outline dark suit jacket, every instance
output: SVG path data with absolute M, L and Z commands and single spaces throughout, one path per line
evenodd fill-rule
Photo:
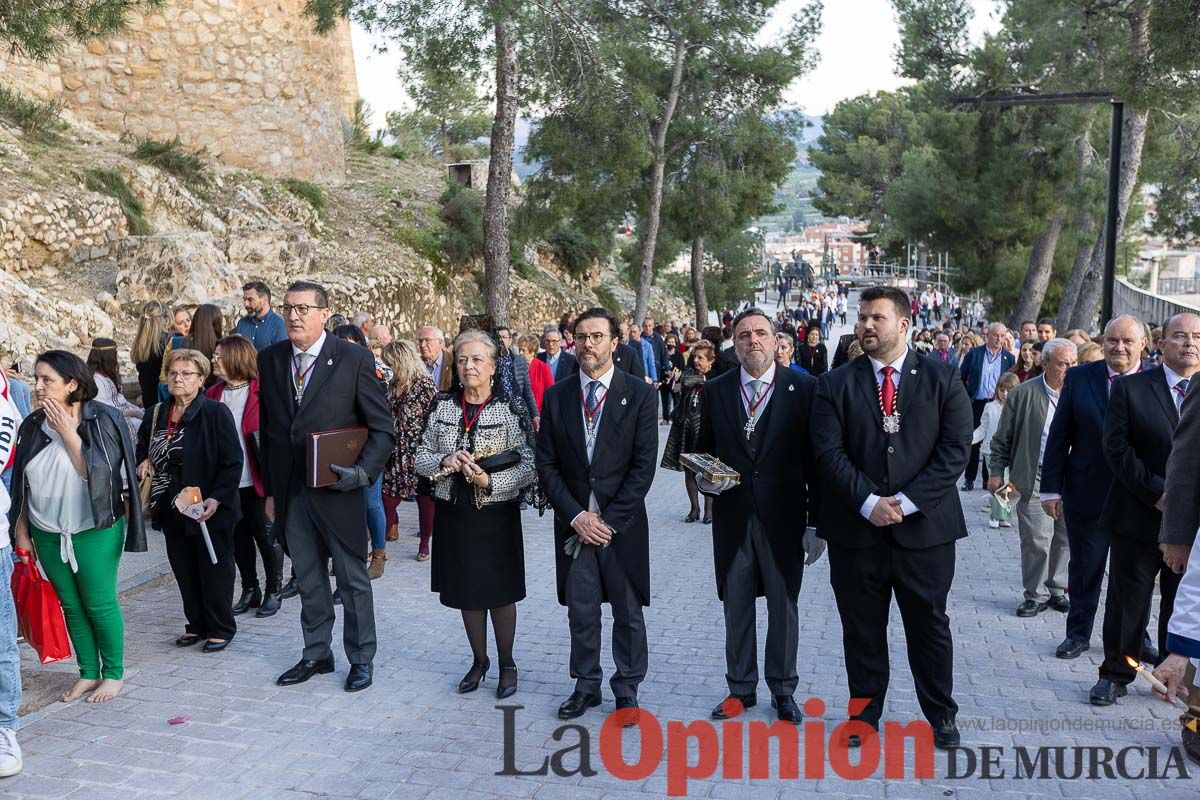
M 663 380 L 664 370 L 668 370 L 669 362 L 663 337 L 656 333 L 650 337 L 651 345 L 655 360 L 656 369 L 656 373 L 660 382 Z
M 1114 476 L 1100 519 L 1112 534 L 1149 542 L 1158 542 L 1162 514 L 1154 506 L 1165 490 L 1166 469 L 1178 417 L 1163 367 L 1155 367 L 1114 382 L 1109 400 L 1103 435 L 1103 451 Z
M 1112 482 L 1112 473 L 1103 451 L 1104 420 L 1109 401 L 1106 363 L 1102 360 L 1072 368 L 1067 371 L 1043 456 L 1040 488 L 1042 493 L 1055 493 L 1062 496 L 1065 508 L 1072 514 L 1088 519 L 1098 519 Z
M 1160 535 L 1161 543 L 1192 545 L 1200 522 L 1200 402 L 1196 398 L 1199 393 L 1190 387 L 1200 383 L 1194 376 L 1184 401 L 1180 419 L 1175 430 L 1170 458 L 1167 466 L 1165 488 L 1167 497 Z
M 836 347 L 831 367 L 832 369 L 836 369 L 848 362 L 849 360 L 848 350 L 850 343 L 854 341 L 856 337 L 854 333 L 848 333 L 841 336 Z
M 964 358 L 960 366 L 962 380 L 966 387 L 968 399 L 974 401 L 981 385 L 985 359 L 986 345 L 981 345 L 970 350 Z M 1001 374 L 1013 367 L 1015 363 L 1015 357 L 1011 352 L 1002 349 L 1000 354 L 1001 362 Z
M 821 342 L 814 349 L 805 342 L 801 342 L 796 349 L 796 362 L 812 375 L 816 377 L 828 370 L 828 356 L 825 344 Z
M 565 379 L 578 372 L 578 365 L 574 355 L 563 350 L 560 350 L 559 358 L 554 373 L 554 381 L 557 382 Z M 535 356 L 540 360 L 548 364 L 550 360 L 544 351 Z
M 292 382 L 292 345 L 288 339 L 262 350 L 258 356 L 260 391 L 260 446 L 264 485 L 268 496 L 274 498 L 277 529 L 286 533 L 287 499 L 300 496 L 319 523 L 357 549 L 365 547 L 366 506 L 364 491 L 339 492 L 328 488 L 308 488 L 304 477 L 307 438 L 309 433 L 361 426 L 369 428 L 367 441 L 357 462 L 373 482 L 392 453 L 394 442 L 394 423 L 375 373 L 374 358 L 370 350 L 327 334 L 300 404 L 296 407 Z
M 798 596 L 803 572 L 803 535 L 807 525 L 817 523 L 819 495 L 816 485 L 817 472 L 809 434 L 812 405 L 817 379 L 776 366 L 774 386 L 760 427 L 757 454 L 752 452 L 744 432 L 746 416 L 741 397 L 740 371 L 729 371 L 704 385 L 701 395 L 701 416 L 696 451 L 711 454 L 741 474 L 740 484 L 716 497 L 713 510 L 713 545 L 718 597 L 723 598 L 727 572 L 747 533 L 747 519 L 754 513 L 764 526 L 774 559 L 780 568 L 792 597 Z M 760 579 L 758 595 L 765 593 Z
M 614 373 L 599 422 L 592 462 L 588 462 L 578 379 L 554 384 L 545 391 L 535 456 L 540 485 L 554 510 L 554 549 L 559 603 L 566 605 L 565 590 L 571 559 L 562 551 L 566 541 L 574 532 L 570 522 L 589 505 L 589 495 L 594 492 L 602 519 L 617 531 L 610 544 L 644 606 L 650 603 L 650 586 L 648 526 L 645 499 L 654 478 L 658 458 L 657 395 L 649 384 L 618 369 Z
M 854 359 L 843 368 L 825 373 L 819 380 L 812 416 L 812 437 L 822 482 L 830 494 L 822 501 L 818 533 L 832 545 L 858 549 L 878 544 L 889 535 L 901 547 L 915 549 L 931 547 L 965 537 L 967 532 L 956 484 L 969 458 L 973 428 L 970 402 L 955 369 L 919 356 L 911 348 L 904 362 L 897 401 L 902 423 L 898 434 L 885 435 L 872 363 L 868 357 Z M 869 495 L 890 496 L 903 492 L 920 510 L 886 529 L 873 526 L 859 511 Z
M 740 366 L 737 356 L 735 347 L 732 346 L 723 350 L 719 349 L 715 360 L 710 370 L 710 378 L 716 377 L 728 371 L 736 371 Z M 715 343 L 716 348 L 720 348 L 720 343 Z
M 640 346 L 636 348 L 624 342 L 618 342 L 616 349 L 612 357 L 617 369 L 644 381 L 646 375 L 641 354 Z M 578 366 L 575 371 L 578 372 Z

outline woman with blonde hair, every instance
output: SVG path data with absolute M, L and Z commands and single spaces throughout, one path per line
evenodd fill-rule
M 394 541 L 399 538 L 397 508 L 401 502 L 416 495 L 420 538 L 416 560 L 427 561 L 430 557 L 430 538 L 433 526 L 434 502 L 432 495 L 417 493 L 418 478 L 415 466 L 415 455 L 420 442 L 426 414 L 432 402 L 436 389 L 414 343 L 407 340 L 395 340 L 382 348 L 381 359 L 393 372 L 387 391 L 387 402 L 394 421 L 395 439 L 394 449 L 383 471 L 383 497 L 388 539 Z
M 157 300 L 150 300 L 143 305 L 138 327 L 130 352 L 131 359 L 137 372 L 143 408 L 148 411 L 157 403 L 162 361 L 170 336 L 170 320 L 167 305 Z

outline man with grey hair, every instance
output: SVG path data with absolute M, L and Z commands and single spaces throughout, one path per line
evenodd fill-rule
M 420 328 L 417 333 L 418 337 L 418 350 L 423 363 L 426 367 L 435 386 L 439 390 L 444 391 L 450 388 L 453 375 L 452 359 L 447 355 L 446 349 L 445 334 L 441 329 L 435 326 L 428 325 Z
M 1004 347 L 1004 339 L 1007 329 L 1002 323 L 995 322 L 986 329 L 986 343 L 970 350 L 963 359 L 960 368 L 961 376 L 972 404 L 973 425 L 978 428 L 985 407 L 993 398 L 996 383 L 1002 373 L 1012 368 L 1015 363 L 1015 355 Z M 963 491 L 971 491 L 974 487 L 974 482 L 979 466 L 980 444 L 974 444 L 965 469 Z M 984 466 L 983 479 L 987 480 L 987 467 Z
M 371 314 L 364 310 L 359 310 L 354 313 L 351 318 L 350 323 L 356 327 L 358 327 L 363 334 L 369 341 L 371 329 L 374 325 L 373 319 Z
M 1042 506 L 1040 495 L 1042 466 L 1049 432 L 1056 412 L 1067 371 L 1077 363 L 1077 348 L 1070 340 L 1058 338 L 1047 341 L 1042 350 L 1043 374 L 1012 389 L 1004 406 L 997 430 L 992 439 L 989 465 L 993 471 L 986 487 L 993 493 L 1003 487 L 1005 471 L 1020 497 L 1017 507 L 1024 599 L 1015 612 L 1021 617 L 1033 617 L 1050 607 L 1065 614 L 1071 606 L 1066 596 L 1069 551 L 1065 520 L 1048 516 Z

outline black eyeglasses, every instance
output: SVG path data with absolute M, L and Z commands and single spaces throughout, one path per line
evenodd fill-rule
M 306 317 L 311 309 L 325 309 L 329 306 L 321 306 L 302 304 L 295 305 L 287 304 L 280 305 L 280 311 L 283 317 L 289 317 L 293 311 L 301 318 Z

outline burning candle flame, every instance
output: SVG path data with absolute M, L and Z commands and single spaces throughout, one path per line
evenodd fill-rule
M 1125 656 L 1125 659 L 1131 668 L 1135 669 L 1141 669 L 1142 665 L 1136 660 L 1129 656 Z

